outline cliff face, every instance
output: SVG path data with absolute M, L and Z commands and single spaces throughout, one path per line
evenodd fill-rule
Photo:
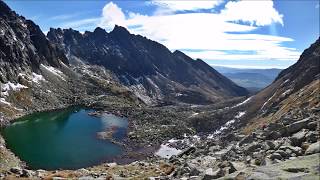
M 27 20 L 23 17 L 18 15 L 7 6 L 4 2 L 0 1 L 0 72 L 0 82 L 8 82 L 6 81 L 17 82 L 19 73 L 27 71 L 32 72 L 39 72 L 40 64 L 56 67 L 60 67 L 62 62 L 68 64 L 67 59 L 62 51 L 58 50 L 46 37 L 42 32 L 39 27 L 29 20 Z
M 119 80 L 133 91 L 146 102 L 151 102 L 154 100 L 175 100 L 190 103 L 208 103 L 229 96 L 239 96 L 246 95 L 248 92 L 220 74 L 201 60 L 194 60 L 179 51 L 172 53 L 165 46 L 141 36 L 130 34 L 124 27 L 117 26 L 109 33 L 100 28 L 96 28 L 93 32 L 86 32 L 82 34 L 77 31 L 70 29 L 51 29 L 47 36 L 53 42 L 68 55 L 71 63 L 76 64 L 83 63 L 100 65 L 116 74 Z

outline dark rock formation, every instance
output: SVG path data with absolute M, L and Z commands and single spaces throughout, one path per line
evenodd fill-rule
M 172 52 L 164 46 L 154 41 L 148 39 L 139 35 L 134 35 L 124 28 L 116 25 L 113 30 L 109 33 L 98 27 L 92 32 L 87 31 L 83 34 L 75 30 L 69 29 L 50 29 L 47 36 L 54 43 L 67 54 L 73 64 L 82 63 L 101 65 L 116 74 L 120 81 L 135 92 L 139 96 L 146 101 L 161 100 L 175 100 L 190 103 L 208 103 L 224 97 L 247 95 L 247 90 L 238 86 L 228 79 L 220 74 L 211 67 L 201 60 L 194 60 L 183 53 L 179 51 Z
M 39 72 L 39 68 L 40 64 L 49 65 L 55 67 L 60 67 L 62 62 L 68 64 L 67 59 L 62 51 L 60 51 L 51 43 L 49 41 L 36 24 L 29 20 L 27 20 L 23 17 L 18 15 L 7 6 L 4 2 L 0 1 L 0 71 L 0 82 L 8 82 L 6 81 L 16 82 L 19 73 L 27 71 Z

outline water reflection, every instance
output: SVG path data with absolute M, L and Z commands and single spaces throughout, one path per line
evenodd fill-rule
M 97 133 L 109 128 L 116 130 L 113 135 L 118 140 L 124 138 L 126 134 L 128 124 L 127 119 L 115 116 L 111 114 L 104 114 L 101 118 L 89 116 L 88 113 L 94 110 L 77 109 L 71 108 L 65 110 L 41 113 L 36 113 L 22 118 L 17 122 L 1 131 L 7 143 L 7 146 L 18 156 L 33 168 L 52 169 L 72 169 L 85 167 L 101 163 L 105 159 L 121 154 L 122 150 L 121 146 L 112 143 L 108 140 L 102 140 L 97 138 Z

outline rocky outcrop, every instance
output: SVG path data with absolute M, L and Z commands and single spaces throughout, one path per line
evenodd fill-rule
M 59 50 L 51 43 L 49 41 L 36 24 L 29 20 L 27 20 L 23 17 L 18 15 L 13 11 L 2 1 L 0 1 L 0 71 L 0 82 L 4 83 L 9 81 L 14 82 L 18 81 L 19 74 L 25 72 L 34 72 L 39 74 L 40 68 L 40 64 L 42 64 L 54 67 L 60 67 L 62 63 L 68 64 L 68 61 L 63 52 Z
M 320 37 L 311 46 L 304 51 L 297 62 L 293 65 L 281 72 L 273 83 L 251 98 L 251 100 L 248 105 L 247 116 L 247 121 L 243 121 L 243 126 L 247 126 L 245 131 L 250 131 L 262 125 L 282 119 L 285 124 L 287 120 L 286 114 L 291 114 L 295 113 L 297 109 L 309 109 L 317 112 L 320 107 L 320 102 L 317 94 L 319 94 L 320 79 Z M 302 126 L 306 127 L 307 123 L 303 121 L 295 123 L 289 120 L 292 124 L 287 124 L 290 133 L 296 132 Z M 302 112 L 298 115 L 308 119 L 308 116 Z

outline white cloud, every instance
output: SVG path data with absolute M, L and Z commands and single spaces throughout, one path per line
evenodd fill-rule
M 213 64 L 212 63 L 208 65 L 212 66 L 227 67 L 231 68 L 244 69 L 273 69 L 271 68 L 283 69 L 287 68 L 286 66 L 272 65 L 273 66 L 267 65 L 249 65 L 237 64 L 229 65 Z
M 109 2 L 109 3 L 105 5 L 102 11 L 102 16 L 99 26 L 109 29 L 113 27 L 116 24 L 122 26 L 126 26 L 126 22 L 125 24 L 126 19 L 125 15 L 122 11 L 122 9 L 112 2 Z
M 224 10 L 222 10 L 221 14 L 226 20 L 233 21 L 238 21 L 247 22 L 251 24 L 252 25 L 262 26 L 269 25 L 273 23 L 279 23 L 283 25 L 283 15 L 278 12 L 273 6 L 273 1 L 271 0 L 255 1 L 244 0 L 242 1 L 231 1 L 226 4 Z
M 136 26 L 139 28 L 132 28 L 131 31 L 136 34 L 141 34 L 164 44 L 171 50 L 180 49 L 201 50 L 197 52 L 191 51 L 183 51 L 194 58 L 210 59 L 213 60 L 218 59 L 231 60 L 239 58 L 243 59 L 260 60 L 276 59 L 281 60 L 297 60 L 300 54 L 296 49 L 287 48 L 281 45 L 285 42 L 295 41 L 290 38 L 277 36 L 256 34 L 250 34 L 250 31 L 256 30 L 259 27 L 247 25 L 243 25 L 226 21 L 220 14 L 206 13 L 189 13 L 185 14 L 178 14 L 155 16 L 145 16 L 137 14 L 130 16 L 126 22 L 128 26 Z M 226 51 L 254 51 L 255 53 L 246 55 L 225 53 L 220 55 L 211 53 L 219 51 L 221 52 Z M 231 34 L 235 32 L 241 32 L 245 34 Z
M 90 26 L 97 24 L 99 21 L 100 23 L 101 18 L 86 18 L 88 19 L 84 19 L 68 22 L 61 24 L 62 28 L 75 28 L 73 29 L 83 28 L 87 26 L 92 25 Z
M 179 4 L 175 1 L 162 1 L 167 3 L 166 8 L 177 12 L 169 14 L 164 14 L 142 15 L 137 13 L 129 12 L 126 16 L 122 9 L 114 3 L 110 2 L 104 6 L 101 18 L 95 18 L 71 23 L 70 25 L 77 26 L 81 25 L 88 26 L 88 23 L 94 24 L 110 30 L 116 24 L 126 27 L 133 33 L 142 35 L 159 42 L 163 44 L 172 50 L 179 49 L 194 58 L 200 58 L 210 60 L 234 60 L 238 59 L 257 60 L 285 60 L 289 61 L 298 60 L 300 53 L 296 49 L 285 47 L 283 43 L 295 40 L 287 37 L 257 34 L 252 33 L 252 31 L 259 29 L 259 26 L 267 26 L 276 23 L 283 24 L 282 16 L 273 6 L 273 1 L 246 1 L 228 2 L 225 7 L 220 13 L 195 11 L 187 13 L 179 13 L 180 10 L 188 10 L 209 9 L 217 5 L 212 4 L 204 7 L 204 3 L 212 3 L 212 1 L 201 1 L 194 3 L 197 1 L 183 1 L 188 3 L 183 5 Z M 238 22 L 247 22 L 250 24 L 242 24 Z M 251 51 L 249 55 L 242 52 Z M 162 4 L 158 7 L 163 8 Z
M 188 10 L 189 11 L 193 11 L 207 9 L 211 9 L 219 5 L 224 1 L 222 0 L 188 0 L 190 1 L 172 0 L 167 1 L 165 0 L 153 0 L 149 2 L 146 2 L 149 4 L 156 5 L 158 8 L 155 13 L 156 14 L 169 14 L 178 11 L 184 11 Z

